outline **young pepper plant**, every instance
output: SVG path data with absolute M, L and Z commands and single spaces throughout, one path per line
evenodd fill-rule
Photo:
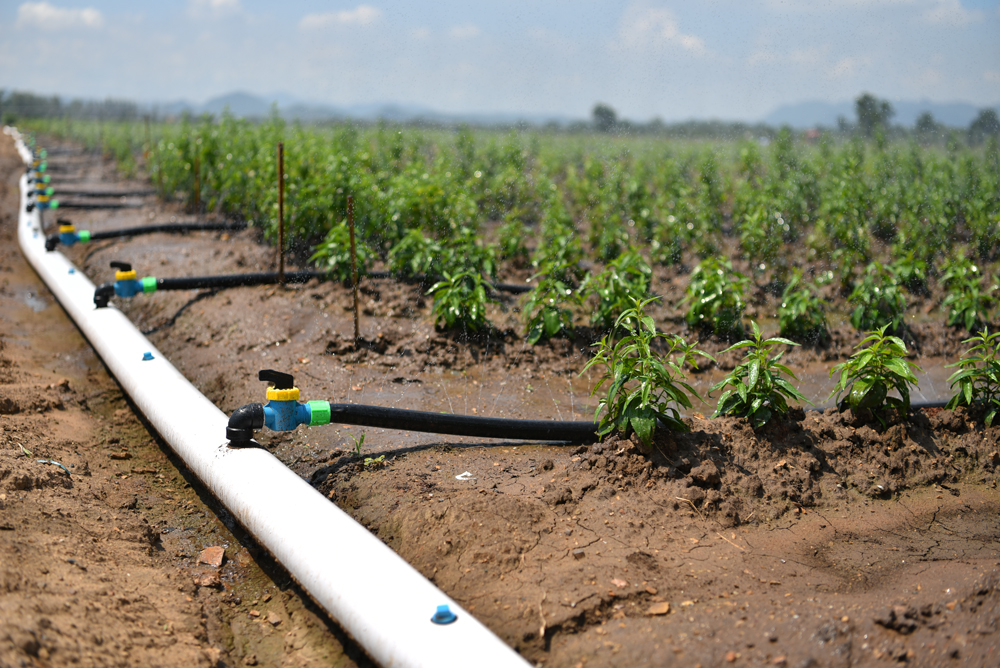
M 985 411 L 984 422 L 987 427 L 991 425 L 1000 406 L 1000 343 L 1000 331 L 990 334 L 985 328 L 979 335 L 968 339 L 962 343 L 975 343 L 966 353 L 960 361 L 946 366 L 959 368 L 949 379 L 952 388 L 958 385 L 958 392 L 947 402 L 946 409 L 952 409 L 960 405 L 971 406 L 977 405 L 983 407 Z
M 854 411 L 867 409 L 873 411 L 889 406 L 897 408 L 906 414 L 910 406 L 910 387 L 919 383 L 912 369 L 920 370 L 917 365 L 906 360 L 907 350 L 903 341 L 899 337 L 885 335 L 889 325 L 885 325 L 872 332 L 855 347 L 859 350 L 846 361 L 834 367 L 830 373 L 831 378 L 840 371 L 840 378 L 829 398 L 836 396 L 838 408 L 844 411 L 848 406 Z M 895 389 L 902 398 L 888 397 L 888 391 Z
M 659 332 L 652 318 L 646 314 L 645 307 L 657 298 L 642 300 L 632 299 L 633 306 L 622 312 L 611 331 L 617 334 L 616 342 L 609 333 L 596 343 L 597 353 L 584 368 L 581 374 L 594 366 L 603 366 L 604 372 L 590 395 L 595 396 L 605 383 L 609 383 L 605 396 L 601 397 L 595 412 L 595 421 L 602 412 L 597 433 L 602 437 L 616 430 L 624 437 L 634 431 L 647 446 L 651 445 L 658 419 L 672 431 L 686 431 L 688 427 L 681 418 L 676 406 L 692 408 L 689 395 L 702 399 L 685 380 L 684 364 L 688 364 L 697 369 L 696 355 L 714 361 L 710 355 L 694 348 L 698 343 L 689 345 L 680 336 Z M 667 351 L 663 354 L 653 349 L 654 342 L 659 339 L 665 343 Z
M 526 342 L 532 345 L 556 337 L 572 330 L 574 313 L 573 308 L 578 307 L 583 303 L 582 295 L 567 284 L 564 279 L 569 272 L 567 268 L 555 265 L 546 265 L 543 273 L 536 276 L 537 280 L 535 288 L 529 293 L 523 309 L 526 325 Z
M 461 328 L 475 332 L 491 328 L 491 324 L 486 317 L 486 306 L 489 301 L 494 301 L 487 294 L 484 280 L 478 272 L 465 270 L 454 273 L 443 272 L 443 279 L 431 287 L 427 293 L 434 296 L 433 312 L 436 325 L 449 329 Z
M 724 353 L 739 349 L 747 349 L 744 361 L 733 369 L 725 378 L 711 388 L 710 393 L 728 387 L 720 398 L 713 417 L 728 415 L 750 418 L 754 429 L 762 427 L 774 416 L 787 414 L 789 408 L 786 397 L 812 404 L 801 393 L 784 378 L 782 374 L 797 380 L 793 372 L 779 361 L 784 353 L 780 352 L 772 357 L 771 353 L 779 345 L 799 346 L 788 339 L 777 337 L 763 340 L 757 324 L 752 321 L 753 339 L 742 341 L 728 348 Z

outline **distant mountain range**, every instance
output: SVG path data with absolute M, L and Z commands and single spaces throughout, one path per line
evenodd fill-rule
M 511 125 L 524 122 L 536 126 L 551 123 L 562 125 L 589 120 L 554 114 L 470 113 L 446 113 L 422 106 L 392 103 L 351 105 L 342 107 L 313 102 L 304 102 L 287 93 L 280 93 L 264 96 L 243 92 L 235 92 L 210 99 L 201 105 L 183 101 L 150 105 L 158 114 L 169 116 L 185 113 L 218 115 L 227 109 L 237 117 L 261 118 L 269 115 L 275 103 L 280 113 L 286 119 L 310 122 L 345 119 L 399 122 L 422 121 L 443 124 L 468 123 L 474 125 Z M 820 126 L 835 127 L 840 117 L 855 122 L 854 101 L 834 102 L 808 101 L 779 107 L 757 121 L 772 126 L 789 125 L 798 129 Z M 892 120 L 893 124 L 913 126 L 921 113 L 929 111 L 938 122 L 951 127 L 967 127 L 982 108 L 966 103 L 952 103 L 899 101 L 892 103 L 896 113 Z
M 842 117 L 853 123 L 856 119 L 854 101 L 848 101 L 836 103 L 812 101 L 780 106 L 762 119 L 765 124 L 775 126 L 788 125 L 800 129 L 818 126 L 835 127 L 838 123 L 838 118 Z M 903 101 L 891 101 L 895 114 L 891 121 L 893 125 L 913 126 L 921 113 L 930 112 L 936 121 L 950 127 L 967 127 L 983 108 L 965 103 L 938 103 L 924 100 L 919 102 Z
M 260 96 L 244 92 L 235 92 L 213 98 L 199 106 L 185 101 L 150 105 L 160 115 L 180 115 L 186 111 L 195 115 L 206 113 L 218 115 L 227 109 L 235 116 L 253 118 L 266 117 L 271 113 L 272 105 L 277 103 L 280 116 L 290 120 L 313 121 L 333 120 L 350 118 L 359 120 L 401 122 L 424 121 L 444 124 L 467 123 L 475 125 L 512 124 L 523 122 L 534 125 L 543 125 L 550 122 L 565 124 L 578 120 L 566 116 L 537 114 L 481 113 L 450 114 L 419 106 L 388 103 L 378 104 L 362 104 L 339 107 L 320 103 L 302 102 L 287 94 Z

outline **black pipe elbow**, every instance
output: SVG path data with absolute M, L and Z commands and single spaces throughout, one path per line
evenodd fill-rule
M 54 234 L 47 237 L 45 241 L 45 247 L 46 251 L 51 252 L 55 250 L 60 240 L 58 234 Z
M 115 293 L 114 286 L 114 282 L 108 282 L 101 285 L 95 289 L 94 300 L 96 308 L 103 308 L 107 307 L 110 299 Z
M 249 445 L 254 436 L 254 431 L 263 428 L 265 423 L 265 417 L 263 405 L 259 403 L 253 403 L 242 406 L 234 411 L 229 420 L 226 431 L 226 437 L 230 442 L 230 446 L 239 447 Z

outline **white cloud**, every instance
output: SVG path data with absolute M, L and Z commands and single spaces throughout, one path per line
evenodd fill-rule
M 964 8 L 959 0 L 936 0 L 930 8 L 923 13 L 921 18 L 930 24 L 959 27 L 970 24 L 983 18 L 981 12 Z
M 318 14 L 308 14 L 301 19 L 299 27 L 304 30 L 325 28 L 335 26 L 367 26 L 377 21 L 383 15 L 380 9 L 363 4 L 352 10 L 347 10 Z
M 202 18 L 207 16 L 216 17 L 233 14 L 242 11 L 240 0 L 189 0 L 188 14 L 196 18 Z
M 988 82 L 996 84 L 1000 84 L 1000 71 L 992 70 L 986 70 L 983 75 L 983 79 Z
M 467 24 L 453 27 L 449 32 L 450 36 L 455 39 L 473 39 L 481 34 L 481 30 L 476 26 L 472 24 Z
M 18 9 L 18 14 L 16 26 L 20 28 L 31 27 L 47 30 L 56 30 L 70 28 L 100 28 L 104 22 L 103 15 L 95 8 L 73 9 L 68 9 L 56 7 L 42 0 L 42 2 L 24 2 Z
M 693 54 L 703 55 L 707 52 L 703 40 L 698 36 L 681 33 L 676 18 L 670 9 L 633 4 L 625 12 L 619 25 L 618 38 L 621 46 L 627 48 L 644 48 L 657 47 L 669 44 L 676 45 Z

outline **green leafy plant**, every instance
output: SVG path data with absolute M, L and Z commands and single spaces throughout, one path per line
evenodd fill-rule
M 365 439 L 365 434 L 366 433 L 362 432 L 360 438 L 356 437 L 353 433 L 348 433 L 348 436 L 350 436 L 354 442 L 354 449 L 355 455 L 358 460 L 361 460 L 363 456 L 362 453 L 362 447 L 364 443 Z
M 843 410 L 849 407 L 854 411 L 863 410 L 876 411 L 886 406 L 898 408 L 904 413 L 908 412 L 910 405 L 910 386 L 916 387 L 918 381 L 912 370 L 920 368 L 906 359 L 907 351 L 905 344 L 900 338 L 886 335 L 888 324 L 867 335 L 855 348 L 859 350 L 846 361 L 834 367 L 830 373 L 831 378 L 839 372 L 840 377 L 830 399 L 835 396 L 838 407 Z M 887 396 L 890 390 L 896 390 L 901 398 Z
M 461 328 L 475 332 L 491 327 L 485 313 L 487 303 L 493 300 L 487 295 L 485 283 L 481 275 L 475 271 L 464 270 L 453 274 L 445 271 L 443 279 L 432 286 L 428 293 L 434 297 L 432 312 L 437 326 L 443 325 L 446 329 Z
M 891 266 L 891 270 L 911 294 L 927 295 L 927 262 L 916 255 L 914 250 L 910 250 L 904 255 L 895 260 Z
M 802 272 L 796 271 L 785 287 L 778 311 L 780 332 L 782 336 L 798 339 L 818 342 L 830 338 L 826 320 L 824 302 L 817 296 L 814 288 L 801 284 Z
M 309 260 L 316 263 L 318 267 L 325 270 L 338 280 L 346 282 L 351 281 L 350 232 L 346 222 L 342 221 L 331 228 L 326 237 L 316 248 L 315 252 Z M 375 255 L 368 246 L 356 237 L 355 241 L 357 270 L 359 278 L 366 274 Z
M 740 246 L 754 273 L 763 273 L 769 265 L 773 263 L 783 243 L 784 220 L 769 214 L 763 204 L 758 204 L 745 213 L 739 223 Z
M 682 303 L 691 303 L 686 318 L 687 323 L 692 327 L 697 326 L 710 328 L 717 335 L 731 337 L 741 337 L 744 332 L 742 318 L 745 305 L 743 296 L 750 280 L 734 270 L 729 260 L 721 258 L 710 257 L 698 264 L 692 273 L 686 296 Z
M 524 266 L 529 258 L 529 253 L 524 243 L 527 231 L 522 221 L 515 218 L 504 223 L 499 229 L 499 253 L 501 257 L 512 262 L 517 266 Z
M 960 361 L 946 366 L 958 368 L 949 379 L 951 387 L 959 386 L 958 392 L 947 402 L 946 409 L 953 409 L 958 406 L 981 406 L 985 411 L 984 422 L 987 427 L 991 425 L 1000 406 L 1000 339 L 1000 331 L 990 334 L 986 328 L 980 334 L 964 341 L 965 344 L 974 343 Z
M 978 269 L 974 264 L 967 267 L 954 267 L 945 272 L 941 282 L 947 287 L 948 292 L 941 307 L 949 311 L 947 326 L 963 325 L 969 332 L 980 326 L 995 302 L 993 293 L 998 287 L 993 285 L 985 291 L 982 290 Z
M 796 346 L 800 345 L 787 339 L 776 337 L 764 340 L 756 323 L 752 321 L 753 339 L 736 343 L 722 353 L 747 348 L 745 359 L 722 380 L 710 389 L 710 393 L 728 387 L 721 396 L 713 416 L 730 415 L 749 418 L 755 429 L 762 427 L 774 416 L 786 414 L 789 409 L 786 397 L 810 403 L 801 393 L 784 378 L 782 373 L 797 380 L 793 372 L 780 362 L 783 352 L 771 356 L 774 349 L 782 345 Z
M 858 283 L 847 299 L 854 307 L 849 320 L 858 331 L 873 330 L 887 326 L 892 333 L 900 332 L 904 323 L 903 318 L 907 303 L 901 284 L 895 273 L 877 261 L 869 264 L 862 279 Z
M 965 280 L 978 280 L 981 275 L 979 268 L 974 262 L 963 255 L 947 259 L 942 265 L 942 271 L 940 281 L 947 289 L 955 283 Z
M 595 421 L 603 411 L 599 424 L 599 434 L 603 436 L 616 430 L 624 437 L 635 431 L 646 446 L 651 444 L 658 419 L 672 431 L 688 430 L 676 407 L 691 408 L 690 395 L 702 400 L 697 393 L 685 380 L 684 364 L 697 368 L 696 355 L 712 360 L 710 355 L 696 349 L 697 343 L 689 345 L 679 336 L 659 332 L 652 318 L 644 310 L 655 298 L 642 300 L 632 299 L 632 306 L 621 313 L 612 331 L 621 335 L 616 341 L 609 333 L 596 343 L 597 353 L 584 368 L 583 373 L 594 366 L 603 366 L 604 372 L 590 395 L 595 396 L 604 384 L 608 383 L 606 394 L 600 398 L 595 414 Z M 653 349 L 654 342 L 662 340 L 667 352 L 661 353 Z
M 651 269 L 638 252 L 630 250 L 623 253 L 609 263 L 605 270 L 598 275 L 588 277 L 580 289 L 582 293 L 595 295 L 598 302 L 590 320 L 594 326 L 603 329 L 611 328 L 620 314 L 632 305 L 636 299 L 644 299 L 648 293 L 651 274 Z
M 378 468 L 384 465 L 385 461 L 385 455 L 381 455 L 375 458 L 369 457 L 364 458 L 363 463 L 364 468 L 369 469 Z
M 494 276 L 496 269 L 496 247 L 482 245 L 471 228 L 462 227 L 443 243 L 427 237 L 418 230 L 410 230 L 403 237 L 389 252 L 389 265 L 391 270 L 405 276 L 428 276 L 435 277 L 465 271 L 484 273 Z
M 427 237 L 418 229 L 410 229 L 400 241 L 393 246 L 389 253 L 389 267 L 393 272 L 407 276 L 413 276 L 424 275 L 432 272 L 438 263 L 442 250 L 441 244 L 434 240 Z
M 579 307 L 583 300 L 579 292 L 571 288 L 564 280 L 564 276 L 568 273 L 568 269 L 557 267 L 546 267 L 546 273 L 532 278 L 538 280 L 533 290 L 529 293 L 523 309 L 526 323 L 526 340 L 531 346 L 542 340 L 550 339 L 565 333 L 573 327 L 573 307 Z

